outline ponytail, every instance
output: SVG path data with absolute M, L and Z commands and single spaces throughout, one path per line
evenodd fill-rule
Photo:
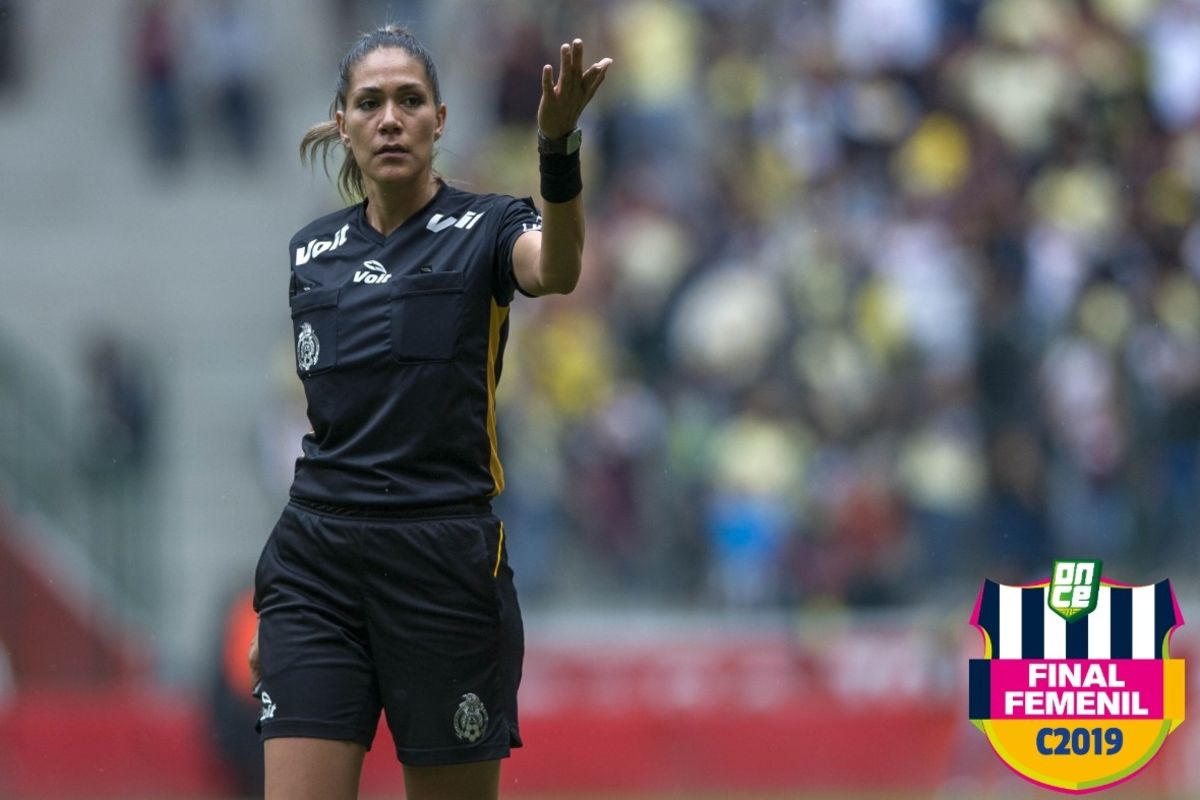
M 331 120 L 316 124 L 309 128 L 302 138 L 299 149 L 301 161 L 305 166 L 313 166 L 320 159 L 327 177 L 331 177 L 329 170 L 330 148 L 343 145 L 336 121 Z M 365 197 L 365 188 L 361 171 L 351 153 L 345 152 L 336 182 L 340 197 L 349 204 L 357 203 Z M 331 116 L 336 108 L 331 106 Z

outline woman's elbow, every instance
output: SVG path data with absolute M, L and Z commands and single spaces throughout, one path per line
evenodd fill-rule
M 560 263 L 551 268 L 543 269 L 541 277 L 541 287 L 544 294 L 571 294 L 577 286 L 581 272 L 581 259 L 574 259 L 567 263 Z
M 572 293 L 576 287 L 578 282 L 578 276 L 573 277 L 558 277 L 545 281 L 541 285 L 539 294 L 543 295 L 554 294 L 567 295 Z

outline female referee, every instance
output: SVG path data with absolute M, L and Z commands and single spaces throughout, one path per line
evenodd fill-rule
M 339 144 L 347 151 L 337 184 L 353 205 L 308 224 L 291 240 L 290 303 L 299 375 L 305 388 L 312 431 L 303 439 L 290 498 L 259 559 L 254 584 L 259 627 L 249 658 L 260 685 L 267 799 L 356 798 L 363 759 L 384 710 L 411 800 L 497 798 L 501 759 L 520 744 L 515 703 L 523 653 L 522 623 L 505 551 L 504 530 L 489 504 L 505 485 L 496 443 L 494 399 L 506 337 L 508 308 L 516 290 L 531 296 L 572 291 L 579 277 L 584 236 L 577 119 L 604 79 L 611 58 L 584 68 L 582 41 L 562 45 L 558 80 L 546 64 L 537 119 L 543 217 L 529 199 L 471 193 L 448 186 L 433 169 L 434 148 L 448 118 L 433 61 L 424 46 L 405 29 L 389 26 L 361 36 L 341 61 L 331 121 L 313 127 L 300 143 L 303 160 Z

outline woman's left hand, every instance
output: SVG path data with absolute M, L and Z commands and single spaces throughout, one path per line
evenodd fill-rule
M 583 70 L 583 41 L 576 38 L 572 43 L 561 45 L 561 60 L 558 81 L 554 82 L 552 65 L 546 64 L 542 71 L 542 94 L 538 111 L 538 126 L 544 136 L 552 140 L 564 137 L 574 129 L 583 110 L 590 101 L 603 81 L 608 68 L 614 61 L 610 58 L 605 58 Z

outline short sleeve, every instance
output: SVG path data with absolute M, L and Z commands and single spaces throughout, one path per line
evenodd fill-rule
M 301 291 L 302 287 L 301 283 L 296 274 L 291 255 L 294 250 L 294 244 L 289 242 L 288 253 L 289 290 L 288 293 L 289 299 L 293 297 Z
M 516 291 L 531 296 L 517 285 L 512 260 L 513 248 L 518 237 L 527 231 L 542 230 L 542 217 L 530 196 L 523 198 L 506 198 L 500 203 L 501 211 L 498 234 L 496 240 L 495 268 L 493 286 L 493 295 L 499 305 L 504 306 L 510 305 Z

